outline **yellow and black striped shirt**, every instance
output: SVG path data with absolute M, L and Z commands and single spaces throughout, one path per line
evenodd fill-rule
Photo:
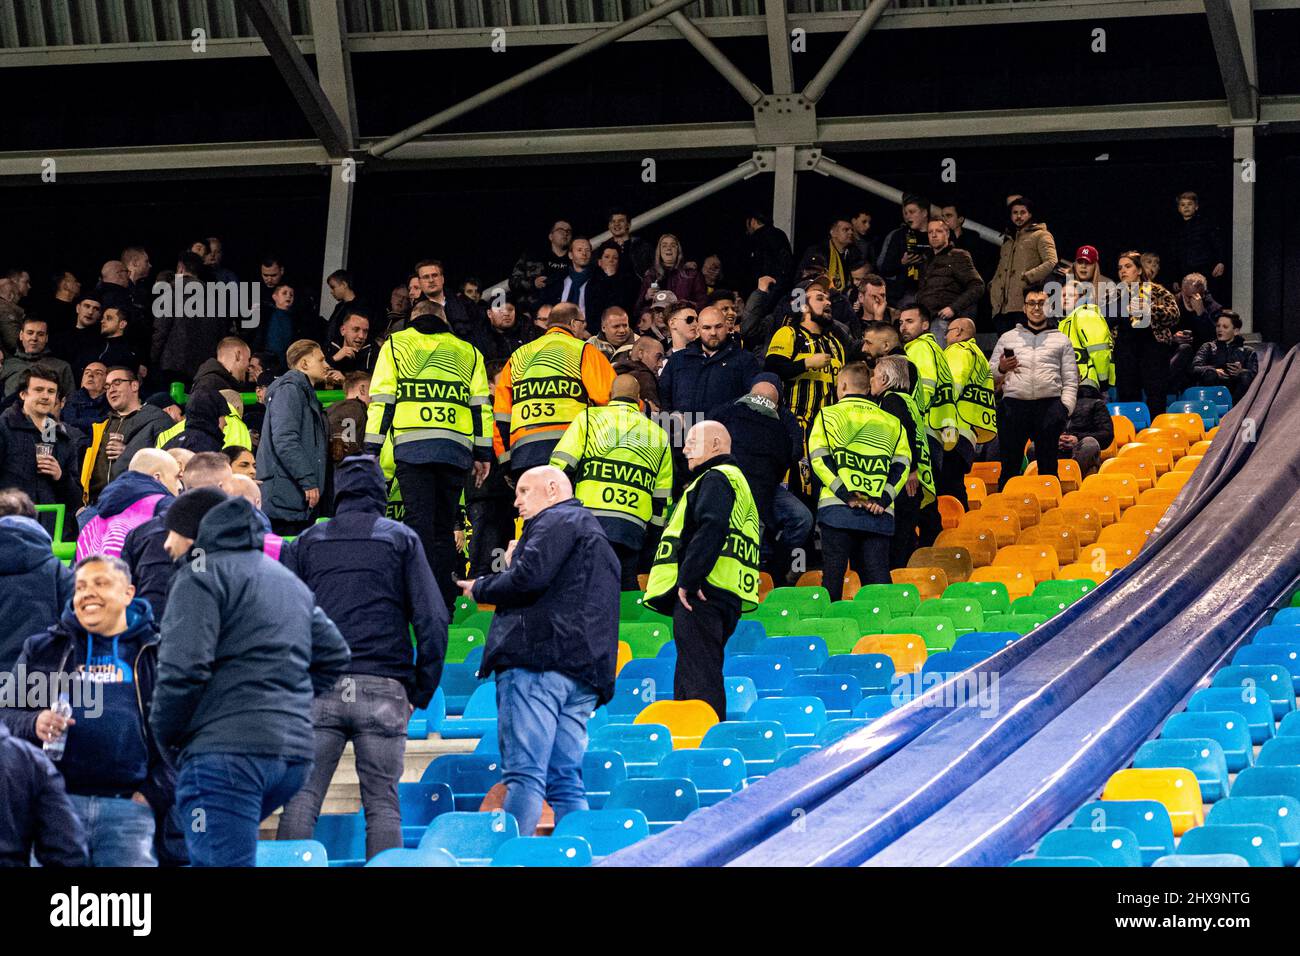
M 777 330 L 771 340 L 767 353 L 766 369 L 779 375 L 783 379 L 785 390 L 783 403 L 795 414 L 806 434 L 821 408 L 834 404 L 836 381 L 839 371 L 845 363 L 845 353 L 841 343 L 831 332 L 813 333 L 800 325 L 787 325 Z M 795 364 L 809 356 L 818 353 L 829 354 L 832 358 L 828 365 L 820 369 L 803 369 Z

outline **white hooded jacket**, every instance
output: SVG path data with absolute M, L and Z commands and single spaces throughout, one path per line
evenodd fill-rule
M 1031 332 L 1022 322 L 998 339 L 989 361 L 995 382 L 1001 385 L 1004 398 L 1029 401 L 1047 398 L 1059 398 L 1069 413 L 1073 413 L 1076 402 L 1078 383 L 1078 371 L 1074 348 L 1069 339 L 1057 329 L 1049 327 L 1038 333 Z M 1019 364 L 1017 368 L 1004 374 L 999 371 L 999 364 L 1007 348 L 1012 349 Z

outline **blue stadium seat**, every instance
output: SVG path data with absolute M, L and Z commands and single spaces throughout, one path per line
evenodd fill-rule
M 1171 820 L 1168 810 L 1162 803 L 1153 800 L 1107 801 L 1098 800 L 1087 803 L 1078 810 L 1070 824 L 1072 828 L 1103 829 L 1107 827 L 1119 827 L 1132 831 L 1137 837 L 1143 864 L 1148 865 L 1160 856 L 1173 853 L 1175 846 Z
M 1300 736 L 1300 712 L 1295 712 L 1286 716 L 1279 725 L 1277 731 L 1277 736 L 1285 737 Z
M 449 715 L 462 716 L 471 697 L 484 683 L 477 678 L 476 673 L 478 665 L 467 662 L 460 663 L 445 663 L 438 691 L 445 693 L 446 709 Z M 474 649 L 481 654 L 481 649 Z
M 544 837 L 528 836 L 515 838 L 500 845 L 491 861 L 491 866 L 534 867 L 582 867 L 591 865 L 593 857 L 592 849 L 584 838 L 572 836 L 556 836 Z
M 1206 824 L 1222 825 L 1229 824 L 1259 824 L 1271 827 L 1277 835 L 1284 866 L 1296 866 L 1300 861 L 1300 801 L 1287 797 L 1266 797 L 1262 796 L 1240 797 L 1234 796 L 1219 802 L 1212 807 L 1206 818 Z
M 1079 856 L 1058 856 L 1054 857 L 1037 856 L 1019 859 L 1011 863 L 1011 867 L 1050 867 L 1059 868 L 1092 867 L 1099 868 L 1103 865 L 1094 858 Z
M 641 810 L 633 808 L 620 808 L 569 812 L 557 823 L 553 832 L 553 837 L 579 837 L 587 841 L 596 859 L 612 854 L 649 836 L 649 825 L 645 815 Z
M 1300 626 L 1294 625 L 1287 625 L 1271 624 L 1259 629 L 1252 641 L 1255 644 L 1300 644 Z
M 460 719 L 456 720 L 449 719 L 443 723 L 440 733 L 445 739 L 463 739 L 476 738 L 496 734 L 497 724 L 497 688 L 494 682 L 485 682 L 480 684 L 471 696 Z
M 1150 769 L 1172 767 L 1181 767 L 1192 771 L 1197 780 L 1204 802 L 1213 803 L 1225 796 L 1228 784 L 1228 770 L 1224 753 L 1218 741 L 1210 738 L 1176 739 L 1161 738 L 1143 743 L 1134 758 L 1132 766 L 1139 769 Z
M 1207 431 L 1218 424 L 1220 415 L 1217 403 L 1188 400 L 1182 400 L 1168 404 L 1167 412 L 1173 414 L 1196 414 L 1200 416 Z
M 758 693 L 754 680 L 745 676 L 730 676 L 725 679 L 727 720 L 742 720 L 749 709 L 758 699 Z
M 631 723 L 637 714 L 655 700 L 655 681 L 651 678 L 625 678 L 621 676 L 615 680 L 614 697 L 605 705 L 613 722 Z
M 1174 854 L 1160 857 L 1152 865 L 1153 867 L 1168 868 L 1232 868 L 1250 867 L 1249 862 L 1242 857 L 1234 854 Z
M 636 680 L 644 686 L 643 698 L 648 693 L 651 699 L 647 703 L 659 700 L 673 700 L 675 659 L 656 658 L 632 659 L 626 663 L 618 675 L 619 680 Z
M 1240 824 L 1212 825 L 1208 824 L 1188 830 L 1182 837 L 1176 855 L 1234 854 L 1243 858 L 1253 867 L 1282 867 L 1282 855 L 1277 835 L 1271 827 L 1261 824 Z
M 1294 683 L 1300 683 L 1300 643 L 1292 644 L 1252 644 L 1241 645 L 1234 654 L 1232 663 L 1249 665 L 1268 664 L 1275 664 L 1286 668 Z
M 489 813 L 466 812 L 453 812 L 437 816 L 426 829 L 419 848 L 439 847 L 448 851 L 461 866 L 487 866 L 503 843 L 519 836 L 517 821 L 513 815 L 500 809 Z
M 813 696 L 819 698 L 825 706 L 827 719 L 846 718 L 850 716 L 852 709 L 863 696 L 860 684 L 854 675 L 814 674 L 812 675 L 799 675 L 787 685 L 783 696 L 788 697 Z
M 417 848 L 390 849 L 382 851 L 366 862 L 365 866 L 386 868 L 397 867 L 455 867 L 459 866 L 456 860 L 447 850 L 435 847 L 428 847 L 423 849 Z
M 1218 741 L 1224 753 L 1228 770 L 1234 774 L 1253 764 L 1253 746 L 1249 727 L 1239 713 L 1228 711 L 1199 711 L 1174 714 L 1167 718 L 1160 732 L 1161 739 L 1191 739 L 1210 738 Z
M 404 846 L 417 847 L 424 830 L 434 817 L 454 809 L 454 798 L 450 786 L 444 783 L 404 782 L 397 785 Z
M 770 637 L 764 647 L 768 653 L 788 656 L 795 673 L 816 673 L 829 657 L 825 641 L 818 636 L 808 636 L 788 636 Z
M 326 867 L 330 864 L 325 846 L 315 840 L 298 840 L 270 841 L 262 840 L 257 843 L 255 866 L 260 867 L 282 867 L 305 868 Z
M 653 779 L 630 779 L 622 783 L 614 790 L 606 804 L 606 809 L 618 809 L 631 808 L 641 810 L 648 820 L 651 834 L 661 832 L 682 821 L 691 813 L 699 808 L 699 797 L 694 783 L 687 778 L 657 778 Z
M 1283 766 L 1300 767 L 1300 736 L 1276 737 L 1265 742 L 1256 759 L 1256 766 Z
M 951 676 L 962 672 L 982 662 L 988 656 L 978 653 L 950 651 L 938 651 L 928 656 L 922 667 L 922 677 L 937 673 Z
M 658 652 L 655 656 L 656 658 L 675 662 L 678 655 L 677 646 L 674 640 L 670 640 L 661 646 Z
M 1285 607 L 1277 610 L 1271 622 L 1272 625 L 1283 626 L 1300 626 L 1300 607 Z
M 727 654 L 754 653 L 757 646 L 767 637 L 765 627 L 761 621 L 753 620 L 743 620 L 738 622 L 735 630 L 726 643 L 726 650 Z
M 1180 400 L 1200 403 L 1207 402 L 1215 404 L 1221 416 L 1232 408 L 1232 399 L 1230 391 L 1225 386 L 1194 386 L 1186 389 L 1180 396 Z
M 740 751 L 745 761 L 750 781 L 763 776 L 770 771 L 776 759 L 788 746 L 785 732 L 780 723 L 773 721 L 746 721 L 723 721 L 709 728 L 700 744 L 705 748 L 733 748 Z
M 1022 636 L 1015 632 L 997 632 L 975 631 L 959 635 L 952 649 L 953 652 L 970 653 L 977 653 L 986 658 L 1001 651 Z
M 628 778 L 643 778 L 652 777 L 658 764 L 673 748 L 671 733 L 668 727 L 660 724 L 608 724 L 589 736 L 589 750 L 613 750 L 623 755 Z
M 883 694 L 865 697 L 855 706 L 852 714 L 854 718 L 874 719 L 883 716 L 895 707 L 895 703 L 891 694 Z
M 762 655 L 740 655 L 724 659 L 723 673 L 725 677 L 738 676 L 747 676 L 753 680 L 760 697 L 780 695 L 787 683 L 796 675 L 789 656 L 773 654 Z
M 689 779 L 695 784 L 700 806 L 710 806 L 719 802 L 745 786 L 747 771 L 745 760 L 740 751 L 733 748 L 709 748 L 702 747 L 675 750 L 666 756 L 657 769 L 656 777 Z
M 747 715 L 747 720 L 760 722 L 775 721 L 781 724 L 790 745 L 811 743 L 816 734 L 827 722 L 826 707 L 820 698 L 809 696 L 764 698 L 755 703 Z
M 816 752 L 820 748 L 813 744 L 803 744 L 789 747 L 775 762 L 772 769 L 773 773 L 777 770 L 797 763 L 809 754 Z
M 499 738 L 499 734 L 495 734 L 480 738 L 476 744 L 473 753 L 500 756 Z
M 429 734 L 438 732 L 446 716 L 446 697 L 441 685 L 431 699 L 428 707 L 416 709 L 411 715 L 408 722 L 408 739 L 427 739 Z
M 1300 767 L 1265 767 L 1255 766 L 1242 771 L 1236 778 L 1233 785 L 1232 796 L 1238 797 L 1253 796 L 1284 796 L 1300 800 Z
M 1124 827 L 1109 826 L 1104 828 L 1074 828 L 1060 829 L 1050 832 L 1043 837 L 1036 855 L 1062 857 L 1082 856 L 1094 859 L 1104 867 L 1141 867 L 1141 854 L 1139 842 L 1134 832 Z
M 820 730 L 814 739 L 815 744 L 820 747 L 824 747 L 868 725 L 871 721 L 864 718 L 841 718 L 828 720 L 827 724 Z
M 438 755 L 427 767 L 421 777 L 421 783 L 443 783 L 449 785 L 454 798 L 455 810 L 463 812 L 477 811 L 488 791 L 503 778 L 499 755 L 468 753 Z
M 623 755 L 617 751 L 589 749 L 583 754 L 582 777 L 589 807 L 600 810 L 604 805 L 610 792 L 620 783 L 627 778 L 627 770 Z
M 586 728 L 587 732 L 589 736 L 601 727 L 610 723 L 608 712 L 606 707 L 602 706 L 595 709 L 589 717 Z
M 860 690 L 860 696 L 887 693 L 891 686 L 895 670 L 892 658 L 883 654 L 838 654 L 830 656 L 822 668 L 822 674 L 841 675 L 851 675 L 857 679 Z
M 365 825 L 362 811 L 349 814 L 320 814 L 313 832 L 313 839 L 324 846 L 330 866 L 360 866 L 365 860 Z
M 1272 736 L 1275 728 L 1271 702 L 1263 691 L 1257 688 L 1219 688 L 1211 687 L 1196 691 L 1188 701 L 1187 708 L 1188 712 L 1207 711 L 1221 712 L 1228 711 L 1241 714 L 1249 726 L 1253 743 L 1261 744 Z
M 1116 402 L 1108 404 L 1108 411 L 1113 416 L 1121 415 L 1129 419 L 1133 424 L 1136 432 L 1151 426 L 1151 417 L 1148 407 L 1145 402 Z
M 1279 719 L 1295 709 L 1296 690 L 1287 668 L 1276 664 L 1233 664 L 1224 667 L 1214 674 L 1211 687 L 1242 687 L 1257 686 L 1266 693 L 1272 704 L 1274 718 Z

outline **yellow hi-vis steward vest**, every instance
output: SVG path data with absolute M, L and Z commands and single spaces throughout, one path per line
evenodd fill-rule
M 1104 394 L 1114 380 L 1113 365 L 1113 341 L 1109 324 L 1097 304 L 1085 303 L 1078 306 L 1060 321 L 1058 328 L 1071 342 L 1074 348 L 1080 383 L 1090 383 Z
M 918 436 L 918 452 L 911 462 L 911 468 L 917 472 L 919 484 L 922 490 L 921 507 L 928 507 L 937 497 L 937 493 L 924 422 L 922 417 L 911 394 L 902 391 L 892 393 L 899 396 L 907 408 L 913 422 L 915 431 Z
M 947 347 L 943 352 L 950 367 L 953 383 L 953 389 L 958 415 L 958 432 L 973 444 L 982 444 L 997 436 L 997 413 L 990 367 L 982 351 L 972 338 Z
M 899 420 L 866 396 L 848 395 L 834 405 L 822 409 L 809 433 L 808 441 L 811 464 L 821 482 L 818 510 L 849 506 L 840 496 L 841 492 L 855 493 L 867 498 L 888 500 L 887 513 L 893 514 L 893 500 L 906 481 L 912 458 L 907 436 Z M 892 486 L 888 481 L 889 473 L 895 462 L 904 464 L 902 475 Z
M 673 469 L 668 437 L 664 429 L 642 415 L 635 401 L 615 398 L 609 405 L 590 407 L 579 413 L 552 452 L 551 466 L 571 469 L 576 473 L 574 494 L 597 517 L 624 520 L 643 530 L 647 523 L 662 524 L 662 510 L 672 492 Z
M 646 586 L 645 599 L 647 603 L 665 595 L 675 593 L 677 588 L 682 532 L 686 516 L 692 504 L 694 489 L 708 472 L 717 471 L 726 477 L 734 493 L 734 502 L 729 521 L 729 532 L 717 560 L 706 578 L 708 583 L 739 598 L 744 612 L 757 607 L 758 599 L 761 526 L 757 510 L 748 483 L 738 467 L 732 464 L 721 464 L 707 470 L 688 485 L 671 513 L 660 540 Z
M 945 451 L 954 448 L 958 437 L 958 414 L 954 403 L 952 373 L 942 350 L 932 335 L 927 332 L 907 343 L 904 347 L 907 358 L 917 367 L 918 377 L 913 396 L 926 424 L 927 432 L 942 444 Z
M 251 451 L 253 447 L 249 430 L 231 408 L 225 417 L 225 424 L 223 428 L 223 442 L 226 447 L 238 447 L 247 449 Z M 186 421 L 182 419 L 159 434 L 154 447 L 161 449 L 170 441 L 178 435 L 185 431 Z
M 381 445 L 390 433 L 397 458 L 404 444 L 448 441 L 473 456 L 476 449 L 492 449 L 492 424 L 489 388 L 483 357 L 475 347 L 449 332 L 425 333 L 412 326 L 394 333 L 381 348 L 372 376 L 365 440 L 367 445 Z

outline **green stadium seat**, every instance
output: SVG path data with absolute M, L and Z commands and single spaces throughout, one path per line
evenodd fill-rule
M 872 604 L 878 603 L 888 606 L 893 617 L 912 614 L 920 604 L 920 596 L 917 588 L 910 584 L 869 584 L 862 586 L 854 597 L 854 601 Z
M 982 606 L 976 598 L 946 597 L 930 599 L 922 604 L 921 611 L 927 616 L 945 616 L 951 619 L 958 635 L 982 630 L 984 626 L 984 616 Z
M 1003 614 L 1010 613 L 1010 604 L 1006 585 L 1001 582 L 975 582 L 967 581 L 950 584 L 943 594 L 944 598 L 972 599 L 978 601 L 986 618 L 991 614 Z
M 923 639 L 928 650 L 950 650 L 959 636 L 951 618 L 939 615 L 917 615 L 892 619 L 890 623 L 891 633 L 916 634 Z
M 832 603 L 824 612 L 823 619 L 840 619 L 853 621 L 857 625 L 859 637 L 869 634 L 888 633 L 887 624 L 892 615 L 889 605 L 884 603 L 850 600 L 844 600 Z
M 1066 608 L 1069 602 L 1064 598 L 1051 595 L 1033 595 L 1019 598 L 1012 602 L 1011 615 L 1039 615 L 1051 618 Z
M 830 604 L 829 592 L 823 587 L 817 586 L 789 586 L 774 588 L 761 603 L 764 608 L 788 608 L 796 610 L 801 616 L 820 616 L 822 610 Z
M 448 646 L 445 661 L 449 663 L 463 663 L 472 651 L 485 646 L 485 634 L 483 630 L 476 628 L 453 626 L 448 628 Z
M 477 610 L 477 605 L 473 598 L 463 595 L 456 598 L 453 605 L 451 620 L 451 624 L 459 624 L 463 619 Z
M 628 643 L 632 650 L 633 658 L 655 658 L 663 645 L 672 639 L 671 623 L 665 619 L 659 622 L 638 622 L 619 625 L 619 639 Z
M 1013 614 L 996 617 L 996 624 L 999 629 L 1005 631 L 1011 631 L 1024 635 L 1047 622 L 1048 616 L 1040 613 L 1034 614 Z
M 1033 596 L 1056 597 L 1067 599 L 1067 606 L 1096 588 L 1096 583 L 1088 579 L 1053 579 L 1038 583 L 1033 592 Z

